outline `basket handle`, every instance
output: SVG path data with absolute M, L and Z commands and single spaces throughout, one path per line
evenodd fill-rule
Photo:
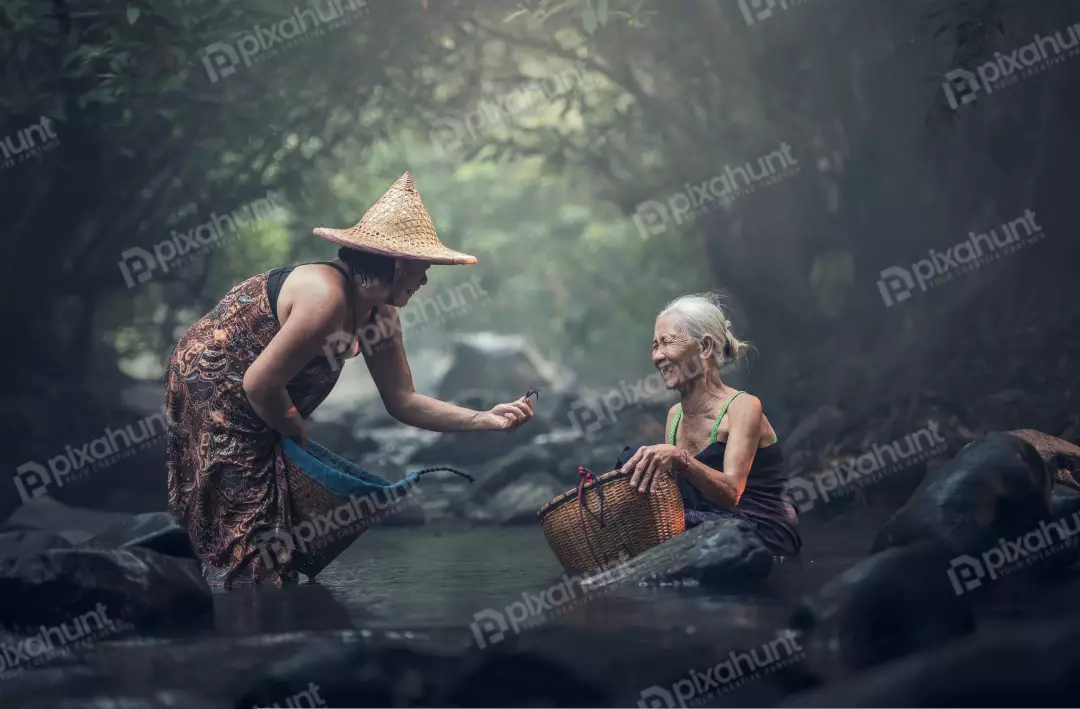
M 579 466 L 578 471 L 579 478 L 578 495 L 578 510 L 582 533 L 585 539 L 595 564 L 602 565 L 593 545 L 585 523 L 584 512 L 588 512 L 599 520 L 601 528 L 605 527 L 604 516 L 604 505 L 603 488 L 593 472 L 583 466 Z M 600 510 L 599 517 L 589 509 L 585 503 L 584 488 L 585 484 L 590 481 L 595 482 L 594 488 L 600 500 Z
M 422 475 L 440 471 L 447 471 L 466 479 L 471 483 L 475 483 L 474 477 L 466 473 L 462 472 L 450 467 L 433 467 L 416 471 L 412 474 L 418 477 Z

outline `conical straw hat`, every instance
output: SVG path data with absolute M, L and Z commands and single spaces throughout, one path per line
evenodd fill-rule
M 312 230 L 315 235 L 348 248 L 399 258 L 420 260 L 434 264 L 473 264 L 477 262 L 476 257 L 447 248 L 438 238 L 433 221 L 424 206 L 410 173 L 406 172 L 366 213 L 356 225 L 348 229 L 336 229 L 321 227 Z

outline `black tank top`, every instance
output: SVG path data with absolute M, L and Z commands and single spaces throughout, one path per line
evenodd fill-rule
M 331 266 L 341 274 L 344 280 L 346 298 L 352 312 L 352 319 L 353 327 L 352 338 L 343 352 L 339 356 L 347 354 L 351 351 L 356 329 L 355 314 L 353 310 L 355 306 L 352 291 L 352 281 L 347 271 L 337 264 L 330 262 L 313 262 L 313 264 L 301 264 L 273 269 L 267 276 L 267 288 L 270 306 L 274 316 L 280 326 L 280 319 L 278 315 L 277 305 L 280 291 L 286 279 L 299 265 L 311 265 L 318 264 Z
M 773 443 L 756 451 L 743 492 L 736 506 L 730 509 L 723 508 L 709 500 L 682 477 L 677 478 L 688 524 L 699 523 L 708 519 L 729 516 L 740 517 L 750 522 L 764 542 L 776 552 L 792 555 L 798 554 L 801 548 L 797 509 L 787 496 L 786 489 L 788 478 L 784 466 L 783 453 L 774 435 Z M 716 442 L 717 430 L 732 400 L 743 392 L 739 392 L 726 402 L 714 425 L 709 445 L 694 457 L 714 470 L 723 470 L 726 442 Z M 674 446 L 676 429 L 681 418 L 681 407 L 672 422 L 668 442 Z

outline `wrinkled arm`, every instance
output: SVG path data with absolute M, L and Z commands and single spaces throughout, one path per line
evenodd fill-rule
M 744 394 L 734 401 L 728 411 L 730 426 L 725 452 L 723 472 L 716 470 L 689 456 L 680 467 L 679 474 L 687 480 L 714 504 L 726 509 L 733 507 L 737 504 L 745 488 L 750 468 L 756 454 L 762 419 L 762 408 L 759 399 Z

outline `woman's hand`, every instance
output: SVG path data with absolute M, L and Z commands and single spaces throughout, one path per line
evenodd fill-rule
M 508 431 L 515 430 L 533 417 L 533 408 L 531 400 L 526 397 L 522 397 L 516 401 L 497 405 L 483 415 L 486 420 L 490 425 L 490 430 L 499 430 Z
M 306 422 L 299 413 L 294 405 L 285 413 L 285 418 L 288 423 L 286 436 L 298 444 L 301 448 L 306 450 L 308 446 L 308 427 Z
M 641 447 L 621 468 L 622 472 L 631 473 L 630 486 L 641 492 L 652 492 L 655 487 L 656 477 L 660 474 L 674 474 L 677 468 L 688 465 L 688 453 L 672 445 L 666 444 L 657 445 Z

